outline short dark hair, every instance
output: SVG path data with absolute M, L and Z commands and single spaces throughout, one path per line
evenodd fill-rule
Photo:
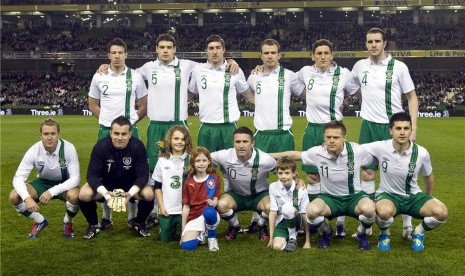
M 324 132 L 328 129 L 340 129 L 343 135 L 346 135 L 346 128 L 342 121 L 337 121 L 335 120 L 325 124 L 324 127 Z
M 278 53 L 280 53 L 280 46 L 279 42 L 274 39 L 264 39 L 266 40 L 262 41 L 260 48 L 260 52 L 262 52 L 262 49 L 264 45 L 271 46 L 276 45 L 278 49 Z
M 409 113 L 405 112 L 400 112 L 392 115 L 389 121 L 389 128 L 393 128 L 395 122 L 400 121 L 406 121 L 410 123 L 410 125 L 412 124 L 411 117 Z
M 44 120 L 43 120 L 40 126 L 40 133 L 42 133 L 42 129 L 44 125 L 49 126 L 56 126 L 58 133 L 60 132 L 60 127 L 59 122 L 52 118 L 48 118 Z
M 117 38 L 114 38 L 108 43 L 107 48 L 107 52 L 110 53 L 110 50 L 112 46 L 120 46 L 124 48 L 124 52 L 127 53 L 127 46 L 125 42 L 120 38 L 116 37 Z
M 316 49 L 317 48 L 321 46 L 328 46 L 331 52 L 333 51 L 333 45 L 329 40 L 325 39 L 320 39 L 316 41 L 315 41 L 313 45 L 312 46 L 312 53 L 315 53 Z
M 176 41 L 174 37 L 172 35 L 168 34 L 162 34 L 158 36 L 155 42 L 155 43 L 158 48 L 159 42 L 163 41 L 167 41 L 172 42 L 174 47 L 176 47 Z
M 372 29 L 368 30 L 367 35 L 369 34 L 373 34 L 380 33 L 382 35 L 382 39 L 383 41 L 387 41 L 386 38 L 386 32 L 379 28 L 370 28 Z
M 120 126 L 128 125 L 130 131 L 132 130 L 132 126 L 130 120 L 125 117 L 125 116 L 122 115 L 114 119 L 111 123 L 111 130 L 114 124 L 116 124 Z
M 223 48 L 225 48 L 225 42 L 223 38 L 220 37 L 222 36 L 216 35 L 211 35 L 206 39 L 205 44 L 205 49 L 209 48 L 208 47 L 208 44 L 212 42 L 220 42 Z
M 296 161 L 292 158 L 288 156 L 283 156 L 285 157 L 279 158 L 276 162 L 276 167 L 275 165 L 276 171 L 281 170 L 291 169 L 292 172 L 296 172 Z
M 253 142 L 254 139 L 253 136 L 253 132 L 249 128 L 245 126 L 242 126 L 238 128 L 234 131 L 233 136 L 236 134 L 248 134 Z

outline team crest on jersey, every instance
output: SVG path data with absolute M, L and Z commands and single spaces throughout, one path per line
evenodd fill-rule
M 252 178 L 251 176 L 252 180 L 256 180 L 258 176 L 258 168 L 253 168 L 252 171 Z
M 123 157 L 123 164 L 127 166 L 131 165 L 132 161 L 132 158 L 130 157 Z
M 231 78 L 231 75 L 230 74 L 226 74 L 225 77 L 225 81 L 229 82 Z
M 298 205 L 298 198 L 296 197 L 294 198 L 293 196 L 293 205 L 296 206 Z
M 131 86 L 132 84 L 132 79 L 128 79 L 127 81 L 126 79 L 126 84 L 127 86 Z
M 338 86 L 339 81 L 339 77 L 333 77 L 333 86 Z
M 213 189 L 215 186 L 215 181 L 211 179 L 210 178 L 207 182 L 207 186 L 211 189 Z
M 279 78 L 278 80 L 279 86 L 284 86 L 284 82 L 285 82 L 284 78 Z
M 392 79 L 393 74 L 392 70 L 388 70 L 386 73 L 386 78 L 388 79 Z
M 123 157 L 123 161 L 122 159 L 124 165 L 123 166 L 124 169 L 129 170 L 131 168 L 132 158 L 130 157 Z
M 181 76 L 181 72 L 179 68 L 175 68 L 174 73 L 175 71 L 175 78 L 180 78 Z
M 43 161 L 38 161 L 37 164 L 38 167 L 43 167 L 45 164 L 45 162 Z
M 354 171 L 354 162 L 348 162 L 347 164 L 349 173 L 353 173 Z
M 320 162 L 322 166 L 323 165 L 327 165 L 329 163 L 322 161 L 324 162 Z
M 416 166 L 416 163 L 412 162 L 410 163 L 409 164 L 409 169 L 408 173 L 413 174 L 415 170 Z
M 59 158 L 58 162 L 59 162 L 61 168 L 65 168 L 66 166 L 66 160 L 63 158 Z
M 381 158 L 384 160 L 382 161 L 388 161 L 390 160 L 386 157 Z

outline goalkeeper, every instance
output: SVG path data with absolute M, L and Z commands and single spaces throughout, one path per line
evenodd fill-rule
M 125 212 L 127 203 L 134 200 L 139 200 L 138 205 L 138 213 L 136 217 L 134 228 L 137 232 L 139 236 L 145 237 L 150 235 L 145 228 L 145 222 L 153 207 L 154 194 L 151 186 L 147 186 L 149 171 L 147 161 L 146 149 L 143 144 L 139 139 L 131 137 L 131 125 L 129 120 L 123 116 L 119 116 L 111 122 L 110 136 L 103 139 L 97 142 L 92 151 L 87 173 L 87 182 L 82 188 L 79 194 L 80 206 L 83 214 L 89 224 L 83 239 L 92 239 L 100 232 L 101 226 L 98 221 L 96 201 L 104 202 L 116 212 Z

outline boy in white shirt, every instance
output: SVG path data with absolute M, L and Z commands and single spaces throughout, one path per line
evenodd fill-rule
M 270 197 L 269 231 L 271 237 L 267 246 L 274 250 L 292 252 L 297 249 L 297 229 L 300 224 L 300 219 L 297 214 L 300 214 L 305 222 L 306 210 L 309 201 L 305 187 L 297 188 L 294 180 L 296 176 L 296 163 L 294 159 L 286 156 L 277 160 L 276 165 L 277 174 L 279 180 L 271 184 L 269 189 Z M 306 249 L 310 248 L 310 235 L 308 229 L 308 224 L 304 222 L 306 238 L 303 248 Z

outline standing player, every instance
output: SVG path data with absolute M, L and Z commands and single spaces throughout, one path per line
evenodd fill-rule
M 336 121 L 332 121 L 324 125 L 324 144 L 319 146 L 315 146 L 304 152 L 285 152 L 270 155 L 277 158 L 285 156 L 289 156 L 301 161 L 306 165 L 312 165 L 316 166 L 320 169 L 321 181 L 321 192 L 316 199 L 309 204 L 307 210 L 307 218 L 310 225 L 319 228 L 322 233 L 322 236 L 319 241 L 318 247 L 323 249 L 328 247 L 333 231 L 325 218 L 331 219 L 335 217 L 348 215 L 358 219 L 360 224 L 357 230 L 357 235 L 359 242 L 359 248 L 362 250 L 369 250 L 370 246 L 366 231 L 375 221 L 375 204 L 361 188 L 359 175 L 361 167 L 372 163 L 373 157 L 363 148 L 360 145 L 346 141 L 346 129 L 342 122 Z
M 66 212 L 63 221 L 63 235 L 67 238 L 74 238 L 73 223 L 73 219 L 79 210 L 78 200 L 80 175 L 79 163 L 77 153 L 75 148 L 70 142 L 60 139 L 60 127 L 58 122 L 53 119 L 46 119 L 41 124 L 39 133 L 41 140 L 33 145 L 25 154 L 19 166 L 13 179 L 14 190 L 9 194 L 9 201 L 19 213 L 34 220 L 34 224 L 28 238 L 37 238 L 42 229 L 48 225 L 48 221 L 39 212 L 40 207 L 37 203 L 47 204 L 52 199 L 60 199 L 65 201 Z M 26 181 L 33 168 L 38 172 L 38 177 L 26 183 Z
M 312 49 L 311 58 L 314 62 L 314 66 L 304 66 L 297 74 L 302 83 L 304 84 L 306 93 L 302 94 L 306 99 L 306 116 L 308 123 L 304 133 L 302 146 L 304 151 L 312 147 L 321 145 L 324 141 L 323 129 L 325 124 L 335 120 L 342 121 L 343 115 L 340 109 L 344 99 L 344 91 L 346 83 L 351 79 L 351 74 L 348 69 L 338 66 L 333 60 L 333 44 L 329 41 L 325 39 L 320 39 L 313 44 Z M 302 169 L 307 173 L 307 191 L 309 195 L 310 201 L 316 198 L 320 192 L 320 177 L 317 167 L 309 165 L 302 165 Z M 345 237 L 344 217 L 339 217 L 336 226 L 336 236 Z
M 256 131 L 254 138 L 256 147 L 265 152 L 276 152 L 294 150 L 294 137 L 291 130 L 292 124 L 292 120 L 289 109 L 291 98 L 291 94 L 300 95 L 304 87 L 300 84 L 298 79 L 292 71 L 286 69 L 278 63 L 281 56 L 280 49 L 280 45 L 275 39 L 265 39 L 261 44 L 261 58 L 263 62 L 263 69 L 259 72 L 251 74 L 248 79 L 248 84 L 254 93 L 255 101 L 254 124 Z M 251 224 L 247 228 L 249 233 L 257 232 L 257 223 L 260 216 L 254 212 Z
M 133 198 L 139 200 L 138 205 L 138 211 L 133 229 L 137 231 L 139 235 L 145 237 L 151 235 L 145 229 L 145 222 L 153 207 L 153 190 L 147 183 L 149 174 L 145 147 L 140 140 L 131 136 L 131 121 L 123 116 L 119 116 L 111 122 L 110 136 L 98 141 L 92 151 L 87 173 L 87 182 L 81 189 L 79 195 L 80 204 L 82 212 L 89 224 L 83 239 L 93 239 L 100 231 L 102 226 L 98 221 L 96 201 L 109 200 L 115 196 L 114 189 L 124 189 L 125 205 Z
M 176 50 L 176 40 L 171 34 L 162 34 L 155 40 L 157 56 L 157 59 L 146 63 L 141 67 L 136 70 L 148 83 L 148 98 L 147 115 L 150 121 L 147 131 L 147 153 L 149 160 L 149 168 L 152 172 L 158 159 L 160 149 L 156 145 L 157 142 L 165 139 L 166 133 L 171 126 L 180 125 L 187 128 L 188 108 L 188 85 L 192 70 L 197 63 L 193 61 L 183 59 L 179 59 L 175 56 Z
M 291 130 L 292 120 L 289 109 L 291 97 L 291 93 L 299 96 L 303 91 L 304 85 L 300 84 L 299 80 L 296 75 L 291 71 L 286 69 L 278 63 L 281 56 L 280 49 L 280 45 L 275 39 L 265 39 L 261 44 L 261 58 L 263 62 L 263 71 L 251 74 L 248 79 L 248 84 L 255 94 L 255 101 L 254 124 L 257 131 L 254 136 L 255 146 L 259 149 L 266 152 L 279 152 L 283 151 L 294 150 L 294 137 Z
M 108 136 L 110 131 L 110 125 L 113 119 L 121 115 L 129 119 L 133 125 L 134 136 L 139 138 L 139 134 L 137 129 L 134 124 L 146 115 L 147 105 L 147 90 L 141 76 L 132 69 L 128 68 L 125 63 L 127 56 L 127 47 L 124 41 L 119 38 L 115 38 L 109 42 L 107 47 L 108 57 L 110 60 L 109 74 L 103 75 L 96 73 L 93 77 L 89 91 L 88 104 L 90 110 L 94 116 L 98 118 L 100 126 L 98 137 L 99 140 Z M 140 107 L 136 111 L 136 103 Z
M 245 79 L 243 72 L 239 68 L 239 73 L 235 75 L 231 75 L 224 57 L 226 49 L 224 40 L 219 35 L 211 35 L 206 40 L 205 45 L 208 61 L 195 67 L 189 85 L 189 91 L 199 95 L 199 118 L 202 124 L 199 130 L 198 139 L 198 145 L 206 148 L 211 152 L 232 147 L 232 141 L 233 133 L 236 129 L 236 123 L 240 117 L 240 113 L 237 101 L 237 93 L 242 94 L 248 101 L 253 102 L 253 95 Z
M 182 188 L 187 177 L 187 173 L 189 162 L 189 157 L 192 147 L 192 141 L 187 128 L 179 125 L 173 126 L 167 132 L 164 144 L 164 150 L 158 160 L 152 175 L 152 183 L 154 181 L 155 193 L 159 208 L 158 219 L 160 224 L 159 235 L 161 242 L 174 241 L 177 227 L 181 225 L 182 203 Z
M 268 240 L 269 236 L 266 225 L 268 218 L 270 203 L 268 188 L 268 173 L 274 169 L 275 165 L 275 160 L 267 154 L 253 147 L 253 132 L 246 127 L 239 127 L 233 134 L 233 140 L 234 148 L 219 151 L 211 153 L 214 164 L 219 165 L 228 182 L 228 190 L 223 193 L 219 199 L 217 209 L 221 217 L 229 222 L 228 231 L 225 237 L 229 240 L 235 240 L 241 228 L 236 212 L 248 210 L 258 212 L 261 216 L 258 223 L 259 240 Z
M 185 250 L 195 250 L 199 240 L 207 233 L 209 251 L 219 251 L 218 242 L 216 236 L 216 229 L 220 220 L 219 214 L 215 209 L 217 205 L 221 185 L 219 176 L 213 172 L 212 159 L 210 154 L 204 147 L 199 147 L 193 150 L 192 156 L 190 160 L 189 171 L 190 176 L 183 185 L 183 193 L 182 230 L 181 247 Z
M 127 57 L 127 47 L 124 41 L 119 38 L 115 38 L 109 42 L 107 49 L 110 65 L 108 74 L 104 75 L 96 73 L 93 77 L 89 91 L 89 95 L 88 100 L 89 108 L 93 115 L 98 118 L 100 126 L 98 137 L 99 140 L 109 136 L 111 122 L 117 117 L 122 115 L 129 119 L 133 127 L 132 133 L 134 137 L 139 138 L 139 132 L 135 124 L 146 115 L 147 105 L 147 90 L 144 82 L 139 74 L 126 66 L 125 61 Z M 110 228 L 113 224 L 111 218 L 111 212 L 106 204 L 102 203 L 103 220 L 101 221 L 102 229 Z M 128 225 L 132 226 L 136 211 L 136 203 L 129 203 Z M 136 110 L 136 102 L 140 109 Z
M 309 200 L 305 188 L 297 188 L 295 183 L 296 173 L 296 163 L 294 159 L 287 157 L 282 157 L 276 161 L 276 170 L 279 181 L 270 184 L 269 192 L 270 194 L 270 213 L 269 217 L 270 225 L 270 234 L 271 238 L 268 244 L 269 247 L 275 250 L 291 252 L 297 250 L 297 238 L 298 228 L 301 224 L 298 216 L 300 213 L 305 222 L 306 214 L 306 210 Z M 310 235 L 308 229 L 308 224 L 304 223 L 306 238 L 303 248 L 306 249 L 310 248 Z
M 407 66 L 402 62 L 395 59 L 384 51 L 387 44 L 386 33 L 382 30 L 378 28 L 372 28 L 367 32 L 366 39 L 366 46 L 369 53 L 369 58 L 357 62 L 354 66 L 352 72 L 352 79 L 346 87 L 350 94 L 361 88 L 362 101 L 361 110 L 362 123 L 359 140 L 360 144 L 390 139 L 389 128 L 389 120 L 393 114 L 403 111 L 402 104 L 402 98 L 405 94 L 408 101 L 408 111 L 412 119 L 412 129 L 410 139 L 414 142 L 416 138 L 418 103 L 418 99 L 415 91 L 415 87 L 409 73 Z M 366 192 L 374 197 L 375 187 L 374 182 L 378 166 L 374 165 L 363 169 L 362 174 L 362 187 Z M 403 234 L 404 238 L 409 238 L 413 229 L 412 224 L 411 217 L 407 216 L 403 216 Z
M 376 193 L 376 203 L 377 223 L 381 231 L 378 246 L 379 250 L 387 252 L 390 248 L 390 236 L 389 227 L 397 214 L 407 214 L 417 218 L 422 218 L 422 222 L 414 229 L 412 236 L 412 250 L 421 252 L 424 248 L 424 233 L 444 224 L 448 216 L 448 210 L 443 203 L 432 196 L 434 185 L 434 178 L 429 154 L 427 150 L 411 141 L 412 124 L 410 115 L 406 113 L 396 113 L 390 119 L 390 131 L 392 139 L 361 145 L 371 154 L 378 159 L 382 168 L 380 172 L 381 178 L 380 186 Z M 427 193 L 422 192 L 417 182 L 418 175 L 421 170 Z

